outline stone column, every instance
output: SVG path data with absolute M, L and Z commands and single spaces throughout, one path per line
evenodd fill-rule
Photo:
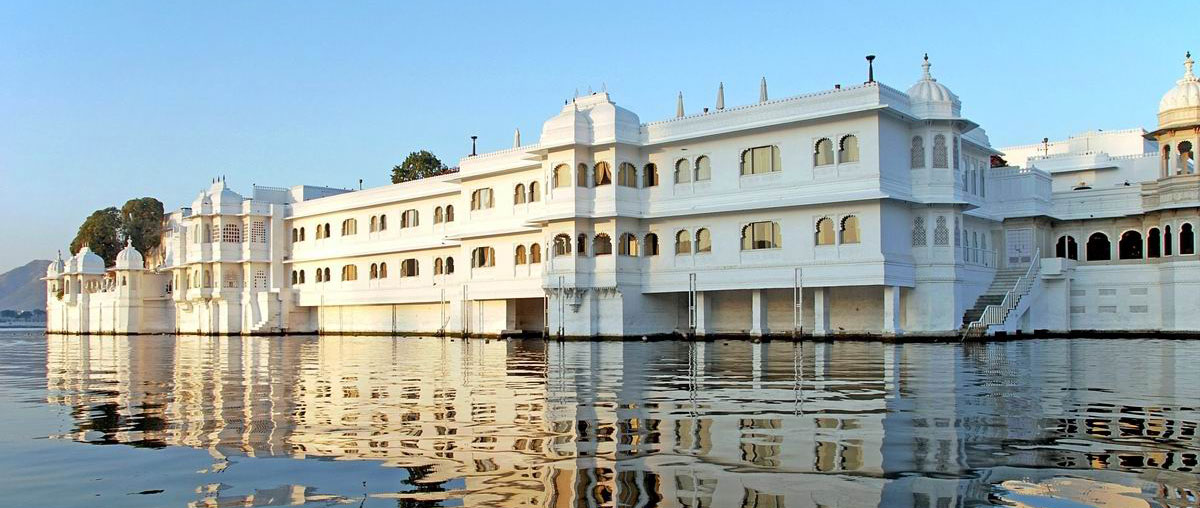
M 814 321 L 813 336 L 827 336 L 830 332 L 831 296 L 831 289 L 827 287 L 814 288 Z
M 882 330 L 885 335 L 898 335 L 902 333 L 900 322 L 901 314 L 901 287 L 889 285 L 883 287 L 883 328 Z
M 765 289 L 756 289 L 752 291 L 751 314 L 751 328 L 750 332 L 751 336 L 760 337 L 768 332 L 767 319 L 767 306 Z
M 696 336 L 703 336 L 707 334 L 709 330 L 709 320 L 711 312 L 711 299 L 707 292 L 696 291 Z

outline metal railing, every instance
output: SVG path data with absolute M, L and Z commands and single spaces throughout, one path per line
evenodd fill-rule
M 1022 298 L 1028 295 L 1034 283 L 1034 279 L 1040 272 L 1040 247 L 1035 253 L 1027 270 L 1015 283 L 1013 288 L 1006 293 L 1002 301 L 998 304 L 988 305 L 978 319 L 968 324 L 965 329 L 962 336 L 963 340 L 984 335 L 990 326 L 1003 324 L 1012 310 L 1016 308 Z

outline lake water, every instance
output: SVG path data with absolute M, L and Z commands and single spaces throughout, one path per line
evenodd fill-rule
M 866 342 L 602 342 L 362 337 L 74 337 L 0 331 L 0 506 L 461 506 L 894 507 L 939 508 L 963 506 L 1102 507 L 1197 507 L 1200 493 L 1200 342 L 1159 340 L 1035 340 L 970 344 L 889 344 Z

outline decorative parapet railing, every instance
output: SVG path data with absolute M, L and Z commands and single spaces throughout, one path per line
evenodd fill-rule
M 1004 324 L 1012 310 L 1016 308 L 1022 299 L 1028 295 L 1035 281 L 1040 272 L 1041 260 L 1039 247 L 1035 254 L 1027 270 L 1015 283 L 1013 288 L 1007 292 L 1000 303 L 987 306 L 979 318 L 966 326 L 962 336 L 963 340 L 984 335 L 990 326 Z

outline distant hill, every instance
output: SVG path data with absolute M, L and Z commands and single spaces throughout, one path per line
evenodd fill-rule
M 45 275 L 46 269 L 50 262 L 49 260 L 35 260 L 0 275 L 0 310 L 12 310 L 23 311 L 39 309 L 45 310 L 46 304 L 45 282 L 39 279 Z

